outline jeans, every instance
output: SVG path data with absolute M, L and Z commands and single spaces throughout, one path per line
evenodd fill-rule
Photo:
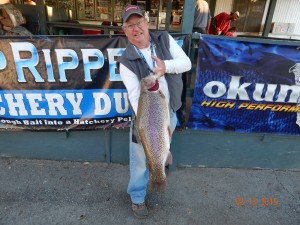
M 142 203 L 145 201 L 146 192 L 149 179 L 149 171 L 146 167 L 146 159 L 144 151 L 142 145 L 132 142 L 132 126 L 130 129 L 130 137 L 129 135 L 130 140 L 129 147 L 130 175 L 130 179 L 128 185 L 127 192 L 130 196 L 132 202 L 137 204 Z M 175 130 L 177 122 L 176 112 L 171 111 L 170 114 L 170 127 L 173 134 L 174 129 Z

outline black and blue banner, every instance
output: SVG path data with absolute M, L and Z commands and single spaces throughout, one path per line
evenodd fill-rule
M 80 130 L 120 128 L 128 128 L 131 121 L 131 113 L 126 90 L 121 79 L 116 63 L 117 59 L 122 55 L 127 43 L 127 38 L 123 35 L 116 35 L 110 36 L 102 35 L 92 36 L 63 36 L 1 37 L 0 46 L 0 129 L 19 130 L 64 130 L 75 129 Z M 175 38 L 181 46 L 185 36 L 182 35 Z
M 300 135 L 300 46 L 299 42 L 269 40 L 234 38 L 224 38 L 212 36 L 202 35 L 199 40 L 199 44 L 194 95 L 187 126 L 192 129 L 203 130 L 223 131 L 228 130 L 237 132 L 252 133 L 271 133 L 283 135 Z
M 120 78 L 116 65 L 116 60 L 122 53 L 127 42 L 125 36 L 118 36 L 114 38 L 99 36 L 63 36 L 42 37 L 34 36 L 30 38 L 2 38 L 0 45 L 0 128 L 44 130 L 93 129 L 120 128 L 128 127 L 131 120 L 131 111 L 128 103 L 126 90 Z

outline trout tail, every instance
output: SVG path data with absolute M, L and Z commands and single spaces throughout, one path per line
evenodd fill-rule
M 151 181 L 151 177 L 150 180 L 150 189 L 155 192 L 164 192 L 166 189 L 166 180 L 158 181 L 160 182 L 156 181 Z

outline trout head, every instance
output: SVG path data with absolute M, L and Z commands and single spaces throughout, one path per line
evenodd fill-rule
M 141 87 L 142 91 L 147 91 L 151 92 L 159 90 L 159 87 L 158 76 L 154 75 L 148 75 L 148 76 L 142 79 L 141 82 Z

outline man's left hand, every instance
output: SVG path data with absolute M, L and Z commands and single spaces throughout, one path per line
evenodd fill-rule
M 158 76 L 160 77 L 164 75 L 166 71 L 166 67 L 164 61 L 155 56 L 152 56 L 152 58 L 156 63 L 156 67 L 153 68 L 153 72 Z

